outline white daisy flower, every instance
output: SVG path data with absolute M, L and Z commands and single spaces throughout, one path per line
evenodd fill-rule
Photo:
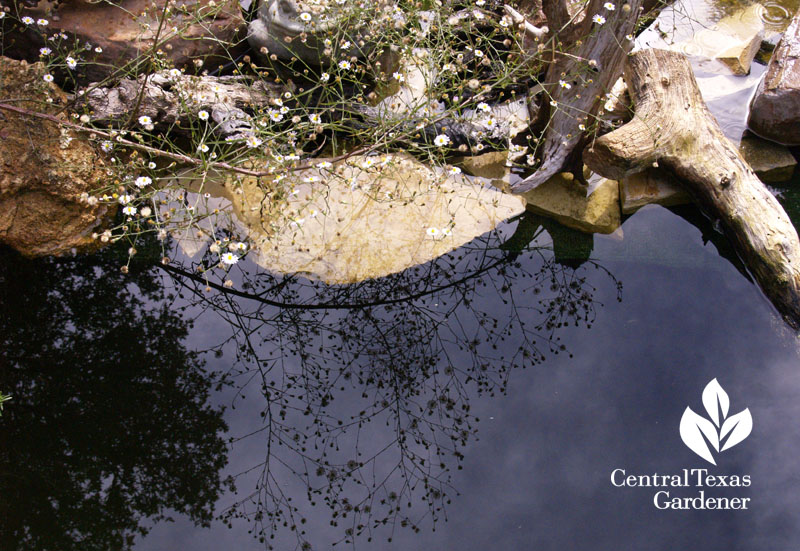
M 311 21 L 312 17 L 309 13 L 306 12 L 302 12 L 299 17 L 303 22 L 307 22 Z
M 491 108 L 488 104 L 484 102 L 480 102 L 477 106 L 477 109 L 486 113 L 490 112 Z
M 450 168 L 448 172 L 453 175 L 457 175 L 462 173 L 462 172 L 461 168 L 454 166 Z
M 401 83 L 405 81 L 405 78 L 403 74 L 398 72 L 394 72 L 392 76 L 393 76 L 394 79 Z
M 43 80 L 47 82 L 52 82 L 54 81 L 54 77 L 50 74 L 49 73 L 42 76 Z
M 110 141 L 106 140 L 102 142 L 100 146 L 102 151 L 107 153 L 112 151 L 113 149 L 113 143 Z
M 434 237 L 438 235 L 439 234 L 439 230 L 434 227 L 430 227 L 426 229 L 426 234 L 429 236 Z
M 451 140 L 448 136 L 444 134 L 439 134 L 441 135 L 437 135 L 434 139 L 434 144 L 438 147 L 442 147 L 450 144 Z
M 320 81 L 322 82 L 326 82 L 330 79 L 330 75 L 326 72 L 323 72 L 320 76 Z
M 126 205 L 132 201 L 134 197 L 128 194 L 124 194 L 119 196 L 118 201 L 121 205 Z
M 220 258 L 222 262 L 227 265 L 232 265 L 237 263 L 240 257 L 230 252 L 228 252 L 221 255 Z
M 323 169 L 324 168 L 330 168 L 332 165 L 332 163 L 328 161 L 324 161 L 317 164 L 316 167 L 319 168 Z
M 606 2 L 603 6 L 606 10 L 610 11 L 614 11 L 615 9 L 615 4 L 614 4 L 610 2 Z
M 606 21 L 606 19 L 602 16 L 598 14 L 592 17 L 592 21 L 598 24 L 599 25 L 603 25 Z
M 352 66 L 350 62 L 346 60 L 343 60 L 338 63 L 338 67 L 343 70 L 347 70 L 351 69 Z
M 137 177 L 134 183 L 138 188 L 143 188 L 151 184 L 152 183 L 152 179 L 150 177 L 146 176 L 141 176 Z
M 198 112 L 198 118 L 201 120 L 205 121 L 209 119 L 209 114 L 206 110 L 202 110 Z
M 95 47 L 94 50 L 98 54 L 103 52 L 103 50 L 102 48 L 98 46 L 99 47 Z
M 52 53 L 52 51 L 50 48 L 46 47 L 42 47 L 41 49 L 40 47 L 39 54 L 41 56 L 46 56 Z M 4 13 L 2 12 L 0 12 L 0 13 Z
M 151 117 L 145 115 L 138 117 L 138 121 L 140 125 L 145 126 L 152 125 L 153 123 Z
M 198 146 L 198 152 L 205 153 L 209 151 L 209 146 L 206 144 L 200 144 L 202 145 Z
M 70 69 L 75 69 L 77 66 L 77 61 L 72 57 L 66 57 L 65 61 L 67 65 Z
M 123 213 L 128 216 L 132 216 L 136 214 L 137 210 L 137 208 L 131 205 L 128 205 L 123 208 Z
M 309 115 L 309 121 L 312 123 L 317 124 L 321 122 L 321 118 L 319 114 L 313 113 Z
M 559 80 L 559 84 L 562 88 L 566 89 L 570 89 L 571 88 L 571 84 L 563 80 Z
M 250 135 L 246 140 L 246 145 L 250 148 L 255 148 L 260 146 L 262 142 L 262 141 L 253 135 Z
M 42 26 L 47 26 L 49 23 L 49 21 L 45 19 L 41 18 L 36 21 L 37 25 Z

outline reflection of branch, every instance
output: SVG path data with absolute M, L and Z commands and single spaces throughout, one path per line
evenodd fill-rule
M 268 537 L 286 525 L 296 527 L 299 547 L 305 543 L 300 528 L 306 517 L 290 484 L 301 484 L 308 502 L 323 503 L 331 510 L 331 523 L 344 529 L 343 541 L 370 534 L 381 525 L 408 526 L 418 531 L 421 522 L 437 522 L 451 493 L 450 470 L 464 458 L 462 451 L 476 431 L 469 404 L 474 394 L 505 392 L 514 367 L 539 363 L 548 354 L 565 350 L 555 332 L 569 324 L 591 324 L 595 315 L 594 289 L 577 269 L 562 266 L 547 252 L 521 242 L 537 235 L 530 221 L 515 233 L 514 243 L 502 248 L 493 234 L 427 264 L 387 277 L 346 286 L 327 286 L 306 280 L 245 273 L 244 292 L 209 283 L 191 267 L 163 266 L 182 288 L 193 294 L 198 305 L 216 310 L 233 329 L 237 364 L 229 373 L 239 379 L 240 394 L 253 389 L 264 395 L 263 425 L 232 441 L 254 438 L 265 439 L 265 460 L 237 476 L 237 486 L 255 485 L 221 514 L 228 523 L 237 517 L 254 523 L 258 536 Z M 588 260 L 579 270 L 599 266 Z M 220 293 L 206 293 L 206 286 L 213 286 Z

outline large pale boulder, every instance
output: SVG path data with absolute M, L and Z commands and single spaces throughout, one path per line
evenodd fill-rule
M 81 200 L 81 195 L 102 186 L 106 178 L 103 161 L 96 153 L 93 147 L 80 136 L 49 121 L 36 120 L 5 110 L 0 115 L 0 231 L 0 241 L 29 256 L 57 255 L 93 247 L 96 242 L 91 239 L 91 233 L 115 213 L 103 205 L 89 206 Z M 43 81 L 44 68 L 41 62 L 33 65 L 0 57 L 0 87 L 7 98 L 31 98 L 15 102 L 13 106 L 54 113 L 66 102 L 66 95 L 54 85 Z
M 68 39 L 57 41 L 67 48 L 79 47 L 78 65 L 72 72 L 77 81 L 82 83 L 99 81 L 121 69 L 137 58 L 152 51 L 159 28 L 159 22 L 166 0 L 119 0 L 112 2 L 94 2 L 74 1 L 62 3 L 51 17 L 52 5 L 44 2 L 34 8 L 22 10 L 22 14 L 36 19 L 43 18 L 48 20 L 47 27 L 37 27 L 18 24 L 5 26 L 5 55 L 34 62 L 41 47 L 47 46 L 55 50 L 54 43 L 44 39 L 63 32 Z M 202 61 L 202 67 L 212 69 L 229 60 L 235 52 L 240 30 L 244 33 L 244 21 L 237 0 L 200 0 L 191 4 L 174 4 L 167 15 L 159 36 L 159 49 L 167 61 L 179 68 L 195 70 Z M 115 76 L 129 76 L 123 71 Z
M 788 145 L 800 145 L 800 81 L 800 10 L 786 31 L 771 59 L 765 76 L 758 88 L 750 106 L 748 126 L 753 132 L 766 139 Z
M 202 191 L 226 199 L 238 224 L 238 235 L 246 237 L 252 247 L 250 258 L 273 272 L 292 274 L 299 273 L 333 284 L 344 284 L 387 275 L 430 261 L 463 245 L 494 228 L 503 221 L 524 212 L 524 202 L 520 198 L 474 182 L 462 174 L 433 169 L 406 155 L 394 154 L 381 156 L 356 156 L 329 166 L 323 162 L 321 167 L 288 173 L 284 180 L 267 184 L 250 179 L 219 178 L 216 183 L 204 181 Z M 193 256 L 205 248 L 205 242 L 197 243 L 197 232 L 182 233 L 183 249 Z M 198 209 L 226 209 L 219 203 L 199 202 Z

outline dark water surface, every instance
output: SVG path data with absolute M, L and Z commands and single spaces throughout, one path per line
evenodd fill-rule
M 126 251 L 106 251 L 92 258 L 31 262 L 4 252 L 0 277 L 3 350 L 0 390 L 14 395 L 0 422 L 0 549 L 119 549 L 129 535 L 136 551 L 263 549 L 259 534 L 281 551 L 311 543 L 315 549 L 352 548 L 350 530 L 357 532 L 354 548 L 387 550 L 600 549 L 794 550 L 800 547 L 800 430 L 800 376 L 797 339 L 733 262 L 724 240 L 693 212 L 647 207 L 626 221 L 622 236 L 583 236 L 527 215 L 434 263 L 380 281 L 335 288 L 273 278 L 242 262 L 233 273 L 238 296 L 190 278 L 197 270 L 165 271 L 149 263 L 147 246 L 127 277 L 117 271 Z M 701 393 L 715 377 L 730 397 L 730 415 L 749 407 L 755 425 L 749 438 L 707 463 L 682 443 L 678 425 L 687 406 L 704 415 Z M 674 496 L 750 497 L 748 510 L 658 510 L 652 502 L 657 488 L 617 488 L 609 480 L 615 468 L 637 475 L 676 474 L 697 467 L 717 475 L 750 475 L 749 488 L 665 488 Z M 151 529 L 146 536 L 137 535 L 137 525 Z

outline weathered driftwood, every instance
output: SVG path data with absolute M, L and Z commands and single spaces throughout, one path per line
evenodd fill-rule
M 618 3 L 614 10 L 604 9 L 605 0 L 592 0 L 581 14 L 573 14 L 566 0 L 545 0 L 543 8 L 554 43 L 552 50 L 554 58 L 547 69 L 541 114 L 546 119 L 541 122 L 545 129 L 536 154 L 541 163 L 534 173 L 512 187 L 512 192 L 521 193 L 537 187 L 555 174 L 574 164 L 586 142 L 584 127 L 589 127 L 604 105 L 604 97 L 622 73 L 625 58 L 633 44 L 624 37 L 632 33 L 639 15 L 642 0 L 631 0 L 624 4 Z M 594 22 L 594 15 L 605 18 L 605 23 Z
M 94 122 L 114 124 L 124 123 L 142 116 L 149 116 L 154 125 L 164 128 L 188 128 L 187 122 L 190 118 L 196 120 L 201 109 L 207 111 L 212 121 L 216 123 L 215 132 L 223 137 L 252 133 L 254 129 L 252 119 L 248 113 L 257 108 L 265 108 L 283 93 L 285 87 L 264 81 L 249 82 L 242 77 L 230 76 L 215 77 L 211 76 L 198 77 L 163 71 L 133 79 L 123 79 L 112 87 L 91 87 L 79 98 L 90 108 Z M 138 106 L 135 113 L 130 112 L 134 106 Z
M 737 251 L 763 290 L 791 325 L 800 328 L 800 242 L 794 226 L 779 203 L 760 181 L 731 142 L 727 140 L 703 101 L 688 61 L 682 54 L 660 50 L 643 50 L 629 57 L 625 75 L 634 102 L 635 118 L 615 131 L 599 138 L 584 150 L 583 160 L 590 169 L 608 178 L 618 179 L 656 164 L 673 172 L 704 211 L 714 220 L 718 220 Z
M 256 110 L 275 107 L 275 101 L 285 90 L 282 86 L 262 81 L 249 81 L 241 77 L 213 76 L 198 77 L 160 72 L 136 79 L 124 79 L 112 87 L 91 87 L 81 97 L 91 111 L 93 122 L 113 125 L 124 124 L 141 116 L 149 116 L 154 126 L 173 132 L 190 129 L 189 119 L 197 121 L 200 110 L 206 110 L 214 124 L 211 131 L 222 137 L 243 137 L 255 132 L 255 123 L 250 115 Z M 394 115 L 371 106 L 352 101 L 328 109 L 327 115 L 340 121 L 342 125 L 356 131 L 387 123 L 392 126 L 400 144 L 432 143 L 436 135 L 445 134 L 451 139 L 451 147 L 467 146 L 470 150 L 480 144 L 493 150 L 507 147 L 508 136 L 503 134 L 504 127 L 501 123 L 493 129 L 476 122 L 446 118 L 430 120 L 421 114 L 395 120 Z M 136 112 L 131 113 L 131 106 L 138 105 Z

